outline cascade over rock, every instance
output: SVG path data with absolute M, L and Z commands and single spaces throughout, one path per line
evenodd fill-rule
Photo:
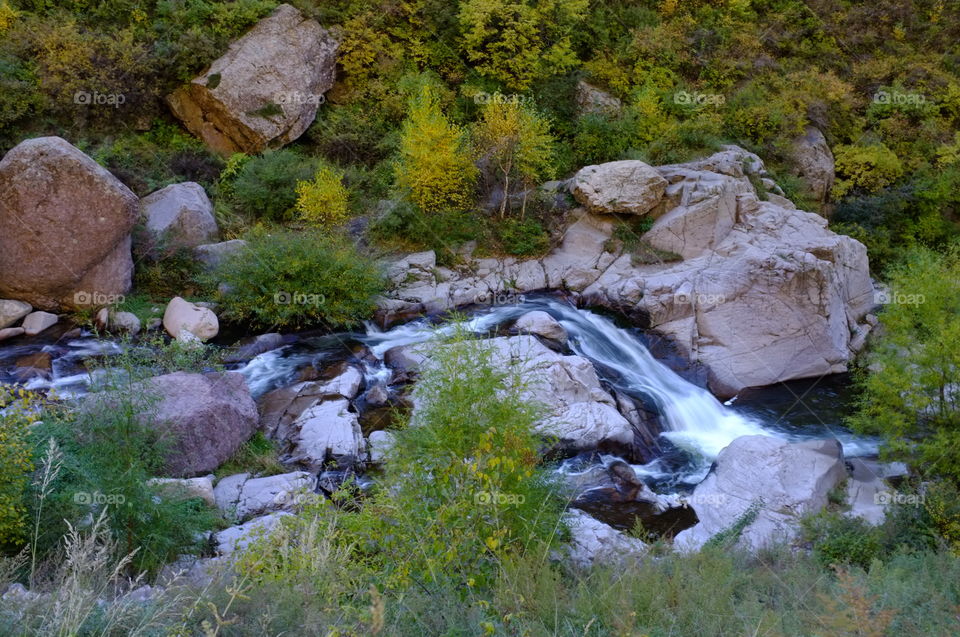
M 704 159 L 684 164 L 650 168 L 666 186 L 652 208 L 657 219 L 641 240 L 656 250 L 676 254 L 677 261 L 642 263 L 612 239 L 616 216 L 576 209 L 559 246 L 541 260 L 475 258 L 455 268 L 438 267 L 433 252 L 411 254 L 392 264 L 389 274 L 395 286 L 379 303 L 384 317 L 445 310 L 461 305 L 483 303 L 540 289 L 565 289 L 575 293 L 580 302 L 619 310 L 674 340 L 684 355 L 707 368 L 711 390 L 726 397 L 748 387 L 845 371 L 870 328 L 865 319 L 875 302 L 866 249 L 859 241 L 830 231 L 824 217 L 797 209 L 770 180 L 758 156 L 733 146 Z M 763 182 L 767 191 L 762 199 L 750 179 Z M 659 181 L 649 187 L 652 194 L 660 191 Z

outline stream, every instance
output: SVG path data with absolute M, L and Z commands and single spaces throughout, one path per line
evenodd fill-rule
M 553 296 L 536 296 L 513 305 L 479 309 L 467 315 L 466 329 L 479 334 L 494 334 L 528 311 L 541 310 L 553 316 L 568 332 L 570 350 L 594 362 L 599 377 L 610 388 L 635 400 L 658 415 L 660 430 L 658 456 L 648 463 L 631 465 L 640 478 L 659 493 L 688 491 L 705 476 L 718 453 L 738 436 L 765 435 L 794 440 L 835 437 L 841 441 L 846 457 L 875 456 L 878 441 L 850 434 L 841 424 L 848 407 L 848 377 L 839 375 L 748 390 L 723 404 L 704 388 L 704 375 L 670 350 L 669 344 L 636 328 L 618 325 L 612 317 L 587 309 L 579 309 Z M 299 370 L 311 365 L 317 369 L 348 358 L 362 366 L 367 385 L 389 383 L 393 373 L 383 362 L 384 354 L 393 347 L 415 344 L 453 332 L 455 324 L 424 318 L 383 330 L 370 323 L 363 332 L 316 335 L 303 334 L 292 337 L 293 342 L 229 367 L 245 376 L 254 398 L 297 381 Z M 53 343 L 34 342 L 0 347 L 0 382 L 21 382 L 29 389 L 54 390 L 61 399 L 83 395 L 92 379 L 83 364 L 90 357 L 107 358 L 122 351 L 120 344 L 83 335 Z M 596 453 L 559 462 L 557 471 L 572 475 L 590 470 L 593 465 L 615 461 L 615 456 Z M 13 361 L 38 354 L 50 356 L 50 372 L 25 379 L 18 377 Z M 358 346 L 366 347 L 373 356 L 355 357 Z

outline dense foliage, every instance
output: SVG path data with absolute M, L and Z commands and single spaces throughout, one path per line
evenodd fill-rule
M 316 326 L 341 327 L 354 325 L 369 317 L 376 307 L 375 298 L 382 288 L 383 280 L 377 265 L 360 257 L 352 243 L 338 236 L 304 232 L 271 233 L 261 232 L 251 236 L 247 248 L 227 258 L 208 276 L 212 284 L 221 283 L 221 305 L 223 315 L 229 319 L 264 328 L 290 328 Z

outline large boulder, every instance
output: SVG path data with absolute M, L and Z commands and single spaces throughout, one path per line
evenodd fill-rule
M 135 395 L 145 397 L 144 422 L 162 432 L 170 445 L 165 460 L 165 473 L 175 477 L 188 477 L 213 471 L 232 456 L 255 432 L 258 420 L 256 407 L 242 375 L 233 372 L 201 374 L 178 372 L 151 378 L 141 382 L 134 388 Z M 98 400 L 99 396 L 93 395 L 87 400 Z
M 191 132 L 203 140 L 211 149 L 224 154 L 239 152 L 255 154 L 269 147 L 280 147 L 297 139 L 312 122 L 327 90 L 333 85 L 338 44 L 324 28 L 292 6 L 283 4 L 236 42 L 202 74 L 170 95 L 167 100 L 174 113 Z
M 213 210 L 213 206 L 202 186 L 192 181 L 170 185 L 141 199 L 141 216 L 149 236 L 150 243 L 164 242 L 165 247 L 195 247 L 217 239 L 218 229 Z
M 808 126 L 803 135 L 794 140 L 791 153 L 794 164 L 794 173 L 805 181 L 818 201 L 827 201 L 835 179 L 835 159 L 825 137 L 821 131 L 815 127 Z
M 648 213 L 660 202 L 668 183 L 654 168 L 639 160 L 623 160 L 585 167 L 578 171 L 571 180 L 570 187 L 572 193 L 578 202 L 592 212 L 599 213 L 625 213 L 643 215 Z
M 697 550 L 717 534 L 732 529 L 739 523 L 748 522 L 740 534 L 739 544 L 753 551 L 780 542 L 789 542 L 796 537 L 801 517 L 821 510 L 828 504 L 828 493 L 842 483 L 847 477 L 841 446 L 837 439 L 815 440 L 793 443 L 774 437 L 758 435 L 737 438 L 719 454 L 710 473 L 695 489 L 688 501 L 698 515 L 699 523 L 675 536 L 675 546 L 682 551 Z
M 111 303 L 130 289 L 133 268 L 130 234 L 137 217 L 138 201 L 137 196 L 105 169 L 78 149 L 59 137 L 41 137 L 22 142 L 7 153 L 0 162 L 0 295 L 19 299 L 42 309 L 53 310 Z

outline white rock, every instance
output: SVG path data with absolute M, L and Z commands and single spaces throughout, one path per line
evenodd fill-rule
M 119 311 L 110 313 L 109 318 L 110 326 L 113 331 L 125 333 L 132 335 L 138 334 L 141 330 L 141 323 L 138 317 L 131 312 Z
M 642 557 L 648 549 L 647 545 L 639 539 L 630 537 L 604 523 L 577 509 L 571 509 L 565 514 L 564 519 L 571 533 L 571 544 L 569 548 L 569 558 L 577 567 L 587 568 L 596 563 L 623 564 Z
M 344 372 L 326 383 L 321 384 L 317 391 L 321 395 L 325 395 L 338 394 L 346 398 L 355 398 L 359 392 L 363 379 L 362 373 L 355 367 L 349 366 Z
M 681 551 L 698 550 L 714 536 L 731 528 L 754 507 L 756 518 L 742 530 L 739 545 L 754 551 L 779 542 L 790 542 L 796 537 L 801 516 L 818 512 L 827 505 L 829 492 L 847 477 L 840 443 L 833 439 L 792 443 L 775 437 L 754 435 L 737 438 L 719 454 L 710 473 L 695 489 L 688 501 L 698 516 L 699 523 L 675 536 L 675 547 Z
M 890 500 L 889 495 L 891 491 L 883 479 L 883 468 L 877 463 L 868 462 L 858 458 L 852 458 L 848 462 L 852 467 L 852 473 L 847 481 L 846 502 L 851 508 L 845 515 L 860 518 L 873 525 L 879 525 L 886 519 L 886 507 Z
M 667 181 L 653 168 L 644 162 L 636 160 L 625 160 L 584 167 L 573 176 L 570 187 L 575 199 L 590 211 L 597 213 L 626 213 L 642 215 L 648 213 L 658 204 L 666 189 Z
M 370 462 L 376 464 L 382 464 L 390 450 L 395 443 L 395 437 L 393 433 L 383 430 L 371 432 L 368 439 L 368 443 Z
M 536 427 L 539 432 L 557 438 L 561 444 L 580 450 L 596 448 L 601 442 L 632 446 L 634 439 L 633 426 L 617 411 L 615 399 L 602 387 L 591 362 L 581 356 L 564 356 L 549 349 L 533 336 L 522 335 L 511 337 L 500 337 L 483 341 L 491 350 L 491 364 L 498 369 L 514 365 L 525 381 L 523 395 L 526 400 L 544 407 L 546 413 Z M 420 399 L 415 389 L 414 393 L 415 403 L 412 422 L 416 422 L 416 405 Z
M 296 442 L 293 454 L 295 460 L 306 463 L 311 469 L 318 470 L 329 457 L 348 456 L 359 457 L 364 448 L 364 440 L 356 413 L 349 412 L 349 400 L 333 400 L 323 402 L 305 410 L 295 422 L 294 427 L 298 432 L 294 437 Z
M 211 476 L 190 478 L 154 478 L 149 480 L 148 484 L 160 486 L 162 492 L 171 496 L 184 496 L 188 498 L 200 498 L 211 507 L 216 506 L 216 501 L 213 486 L 213 481 Z
M 204 308 L 189 302 L 180 297 L 174 297 L 167 305 L 163 318 L 163 326 L 170 335 L 178 339 L 182 330 L 189 332 L 202 341 L 208 341 L 219 333 L 219 324 L 216 314 L 208 308 Z
M 216 484 L 214 488 L 215 505 L 224 512 L 234 512 L 240 497 L 240 493 L 244 483 L 250 478 L 250 473 L 241 473 L 225 477 L 219 480 Z
M 37 335 L 56 324 L 59 321 L 57 315 L 51 313 L 40 311 L 29 313 L 23 320 L 22 326 L 26 335 L 31 336 Z
M 169 246 L 186 247 L 195 247 L 216 238 L 218 229 L 213 212 L 213 206 L 202 186 L 194 182 L 185 182 L 167 186 L 140 199 L 141 216 L 153 240 L 164 240 Z
M 23 335 L 25 332 L 24 328 L 20 327 L 13 327 L 9 328 L 0 329 L 0 341 L 2 341 L 13 338 L 17 336 Z
M 562 343 L 566 343 L 568 335 L 566 331 L 559 322 L 546 312 L 537 310 L 525 314 L 515 321 L 515 327 L 518 331 L 536 335 Z
M 229 480 L 239 476 L 232 476 L 221 481 L 218 485 L 217 504 L 226 514 L 235 516 L 240 521 L 268 513 L 285 510 L 293 510 L 310 493 L 314 491 L 316 484 L 316 477 L 303 471 L 289 473 L 258 478 L 249 478 L 245 473 L 243 479 Z M 229 479 L 228 484 L 222 484 Z
M 293 515 L 287 512 L 279 511 L 253 519 L 240 525 L 230 527 L 219 532 L 214 535 L 214 542 L 219 555 L 230 555 L 236 551 L 244 550 L 259 539 L 267 537 L 284 518 Z
M 15 300 L 0 299 L 0 330 L 14 325 L 21 319 L 30 314 L 33 308 L 30 304 Z

